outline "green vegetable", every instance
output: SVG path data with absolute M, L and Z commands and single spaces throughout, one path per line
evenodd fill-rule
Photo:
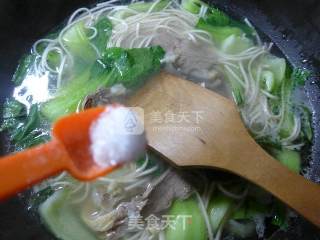
M 110 20 L 106 17 L 101 17 L 96 23 L 94 26 L 97 30 L 97 34 L 96 37 L 91 40 L 94 45 L 96 46 L 99 51 L 99 52 L 103 52 L 106 48 L 107 44 L 112 33 L 112 24 Z
M 259 202 L 254 199 L 250 198 L 248 198 L 242 206 L 234 211 L 231 217 L 231 219 L 240 220 L 252 220 L 258 215 L 264 215 L 268 213 L 268 209 L 267 206 Z
M 289 68 L 281 69 L 277 69 L 277 65 L 281 63 L 275 62 L 274 65 L 274 70 L 280 71 L 282 76 L 283 74 L 284 76 L 284 81 L 281 83 L 284 84 L 284 90 L 285 96 L 287 100 L 291 101 L 291 96 L 294 90 L 298 87 L 299 87 L 303 86 L 310 75 L 310 72 L 306 70 L 298 68 L 293 69 Z M 283 66 L 283 63 L 280 65 Z M 285 59 L 281 60 L 284 61 L 284 60 Z
M 65 240 L 77 240 L 81 239 L 90 240 L 97 240 L 97 239 L 87 226 L 82 222 L 81 217 L 78 210 L 77 212 L 74 205 L 68 204 L 69 200 L 68 198 L 69 194 L 69 191 L 64 189 L 56 192 L 49 198 L 45 202 L 40 205 L 39 211 L 42 218 L 47 225 L 57 238 Z
M 294 69 L 291 75 L 291 78 L 293 82 L 293 87 L 295 88 L 297 86 L 303 86 L 308 78 L 309 78 L 311 74 L 308 70 L 297 68 L 295 69 Z
M 7 131 L 14 146 L 15 150 L 20 150 L 43 143 L 49 139 L 49 134 L 40 126 L 43 124 L 43 120 L 40 115 L 39 110 L 39 105 L 35 104 L 31 106 L 28 113 L 25 106 L 21 103 L 16 100 L 12 99 L 8 99 L 4 105 L 4 120 L 1 126 L 1 131 Z
M 294 112 L 293 112 L 292 108 L 289 107 L 291 106 L 286 106 L 285 112 L 284 115 L 284 119 L 279 133 L 279 137 L 282 139 L 288 138 L 291 134 L 294 128 L 295 124 L 294 116 Z
M 312 120 L 312 116 L 310 110 L 306 107 L 302 106 L 300 107 L 301 119 L 301 130 L 302 130 L 301 134 L 302 134 L 301 138 L 302 138 L 306 141 L 310 142 L 312 141 L 313 131 L 311 125 Z
M 301 158 L 299 153 L 295 151 L 287 149 L 277 150 L 279 149 L 271 149 L 271 154 L 284 165 L 294 172 L 299 173 L 301 169 Z
M 224 52 L 232 54 L 238 53 L 249 48 L 254 45 L 251 39 L 255 33 L 254 29 L 243 23 L 235 20 L 231 18 L 222 11 L 214 7 L 209 7 L 204 17 L 200 18 L 196 26 L 196 28 L 204 30 L 211 34 L 212 38 L 217 45 L 221 47 Z M 184 4 L 182 1 L 182 6 L 189 11 L 193 13 L 198 13 L 200 9 L 201 5 L 206 5 L 200 1 L 186 0 Z
M 56 51 L 51 51 L 47 54 L 46 61 L 48 65 L 51 69 L 57 69 L 60 65 L 62 58 L 61 60 L 60 54 Z M 48 44 L 49 43 L 44 42 L 40 42 L 37 46 L 36 51 L 38 52 L 36 53 L 42 54 L 46 48 Z M 52 39 L 52 40 L 57 38 L 59 34 L 59 31 L 48 34 L 46 37 L 46 39 Z M 34 63 L 35 59 L 34 57 L 32 64 Z
M 274 75 L 271 71 L 267 70 L 263 70 L 261 74 L 261 83 L 263 88 L 270 92 L 274 91 L 276 87 L 276 82 L 274 76 Z
M 182 8 L 190 12 L 190 13 L 197 14 L 200 12 L 201 5 L 205 5 L 202 1 L 198 0 L 182 0 L 181 4 Z
M 28 202 L 29 206 L 33 209 L 34 209 L 38 210 L 39 206 L 49 198 L 54 192 L 54 190 L 50 187 L 48 187 L 44 189 L 39 191 L 36 193 L 32 194 Z
M 222 11 L 214 7 L 210 7 L 205 17 L 206 22 L 213 26 L 226 26 L 230 25 L 231 21 L 232 21 L 230 17 Z
M 295 119 L 294 121 L 295 115 L 296 114 L 294 111 L 292 101 L 293 86 L 293 82 L 291 78 L 285 78 L 282 83 L 282 96 L 283 100 L 285 103 L 284 115 L 282 124 L 279 133 L 279 138 L 282 139 L 288 138 L 291 134 L 294 128 L 295 124 Z M 275 104 L 279 104 L 279 102 L 275 102 Z
M 23 126 L 19 127 L 18 125 L 18 131 L 13 135 L 13 139 L 18 142 L 20 141 L 26 136 L 33 130 L 34 130 L 37 125 L 38 127 L 39 122 L 38 105 L 32 105 L 29 112 L 28 117 L 24 123 Z
M 207 31 L 209 33 L 210 33 L 214 41 L 215 42 L 219 45 L 221 45 L 223 41 L 232 35 L 237 36 L 239 37 L 243 35 L 243 31 L 239 28 L 230 26 L 215 26 L 208 23 L 202 18 L 200 18 L 196 26 L 196 28 Z
M 160 62 L 164 55 L 164 50 L 160 47 L 152 47 L 148 48 L 131 49 L 113 48 L 108 48 L 102 53 L 102 57 L 95 62 L 92 67 L 88 69 L 81 74 L 74 77 L 69 83 L 59 90 L 55 97 L 44 104 L 41 110 L 44 116 L 51 121 L 52 121 L 64 115 L 71 113 L 75 111 L 80 101 L 86 96 L 93 93 L 98 89 L 102 87 L 109 87 L 117 83 L 121 83 L 127 87 L 132 88 L 140 86 L 146 78 L 160 70 L 161 63 Z
M 86 28 L 85 23 L 81 21 L 77 23 L 73 26 L 67 30 L 63 36 L 63 42 L 65 46 L 73 57 L 74 61 L 75 61 L 74 64 L 79 64 L 81 65 L 90 64 L 97 59 L 97 54 L 94 49 L 90 44 L 90 41 L 87 36 L 90 29 Z
M 272 219 L 271 223 L 279 227 L 284 230 L 288 229 L 289 226 L 288 221 L 288 217 L 287 210 L 286 206 L 282 203 L 276 200 L 275 201 L 273 205 L 272 216 L 273 216 Z
M 9 130 L 13 130 L 19 126 L 23 121 L 22 121 L 27 115 L 27 110 L 25 106 L 25 105 L 14 99 L 6 99 L 6 100 L 3 106 L 3 122 L 1 126 L 0 131 Z
M 21 58 L 21 59 L 19 62 L 19 64 L 13 76 L 12 80 L 16 86 L 21 84 L 29 72 L 31 68 L 34 63 L 35 59 L 36 56 L 33 54 L 28 54 Z
M 110 48 L 103 52 L 101 59 L 96 62 L 91 71 L 91 75 L 94 79 L 105 75 L 111 72 L 113 73 L 113 77 L 112 81 L 115 83 L 121 83 L 125 86 L 129 88 L 133 88 L 139 86 L 144 82 L 145 78 L 154 73 L 159 71 L 161 65 L 160 60 L 164 57 L 165 51 L 160 47 L 152 47 L 148 48 L 144 48 L 128 49 L 128 50 L 120 48 Z
M 57 52 L 53 51 L 51 51 L 50 53 L 49 51 L 47 58 L 47 62 L 50 68 L 51 67 L 53 69 L 57 69 L 60 65 L 61 60 L 60 56 Z
M 244 42 L 237 40 L 237 44 L 246 45 L 249 43 L 249 45 L 252 45 L 251 41 L 243 36 L 244 34 L 247 37 L 251 38 L 255 33 L 254 29 L 243 23 L 235 20 L 231 18 L 222 11 L 214 7 L 209 7 L 206 14 L 203 18 L 200 18 L 196 26 L 198 28 L 209 32 L 215 42 L 219 45 L 225 40 L 232 35 L 235 37 L 242 37 L 247 40 Z M 189 1 L 193 4 L 190 8 L 195 9 L 195 7 L 191 7 L 194 5 L 197 6 L 195 1 Z M 229 45 L 231 43 L 225 43 L 225 45 Z M 243 43 L 247 42 L 247 44 Z
M 232 19 L 231 18 L 230 25 L 231 26 L 236 27 L 240 29 L 244 32 L 246 37 L 250 39 L 254 39 L 254 36 L 257 34 L 254 28 L 251 27 L 245 23 L 243 23 L 243 22 Z
M 243 93 L 244 95 L 244 90 L 243 88 L 237 80 L 230 72 L 225 69 L 222 69 L 225 75 L 227 80 L 230 85 L 232 91 L 232 95 L 235 102 L 238 106 L 241 106 L 244 102 L 244 98 Z M 239 76 L 241 74 L 239 70 L 238 69 L 234 69 L 235 75 Z
M 99 87 L 100 83 L 95 81 L 89 82 L 90 72 L 88 68 L 86 71 L 71 79 L 71 81 L 62 88 L 60 88 L 54 98 L 42 104 L 41 108 L 41 112 L 49 121 L 53 121 L 64 115 L 75 112 L 80 101 L 87 95 L 94 92 Z
M 270 54 L 268 54 L 261 60 L 261 64 L 265 67 L 263 72 L 262 70 L 262 82 L 266 85 L 265 89 L 269 91 L 274 93 L 280 89 L 281 85 L 285 78 L 286 68 L 286 63 L 285 59 L 274 56 Z
M 191 197 L 185 200 L 176 200 L 172 205 L 168 213 L 169 216 L 174 216 L 175 223 L 174 227 L 167 227 L 165 234 L 166 235 L 165 240 L 175 240 L 179 239 L 188 240 L 207 240 L 207 232 L 206 225 L 198 205 L 196 198 Z
M 207 23 L 213 26 L 217 26 L 226 27 L 230 26 L 231 27 L 235 27 L 240 29 L 248 36 L 246 37 L 251 37 L 254 33 L 255 32 L 253 28 L 252 28 L 246 24 L 239 21 L 235 20 L 231 18 L 226 14 L 222 11 L 214 7 L 210 7 L 208 10 L 208 11 L 204 18 Z
M 243 94 L 243 90 L 241 86 L 241 85 L 236 82 L 232 81 L 231 83 L 232 93 L 233 98 L 235 102 L 238 106 L 240 106 L 244 103 L 244 99 L 242 95 Z
M 242 238 L 246 238 L 251 236 L 255 233 L 256 227 L 254 220 L 258 218 L 264 218 L 269 212 L 269 205 L 263 204 L 258 200 L 252 197 L 248 197 L 245 201 L 240 208 L 236 208 L 232 214 L 226 226 L 227 229 L 234 235 Z M 262 191 L 260 189 L 256 189 L 255 195 Z M 262 192 L 262 195 L 265 195 L 265 192 Z M 262 197 L 264 196 L 259 196 Z
M 225 223 L 228 219 L 228 216 L 231 212 L 234 205 L 234 204 L 233 200 L 221 194 L 218 194 L 211 199 L 209 203 L 208 212 L 209 212 L 210 220 L 213 232 L 216 233 L 221 225 Z
M 249 39 L 243 36 L 237 36 L 233 34 L 232 34 L 223 41 L 221 43 L 221 50 L 226 53 L 231 54 L 236 54 L 242 52 L 247 49 L 253 46 L 253 42 Z
M 266 149 L 270 147 L 278 149 L 282 149 L 282 145 L 280 141 L 278 140 L 280 139 L 275 139 L 269 136 L 264 136 L 266 137 L 262 137 L 256 140 L 259 144 L 260 145 L 264 148 Z
M 282 97 L 284 98 L 284 102 L 286 103 L 285 108 L 285 113 L 284 120 L 279 133 L 280 138 L 287 138 L 291 134 L 293 129 L 295 125 L 294 119 L 295 115 L 301 117 L 301 127 L 302 131 L 299 138 L 302 141 L 311 141 L 312 139 L 311 117 L 311 113 L 306 107 L 302 106 L 295 106 L 292 100 L 292 95 L 294 91 L 295 91 L 297 87 L 301 87 L 306 81 L 310 74 L 309 72 L 301 69 L 295 69 L 292 71 L 286 71 L 286 77 L 282 83 L 283 84 L 282 88 L 284 89 L 284 93 Z

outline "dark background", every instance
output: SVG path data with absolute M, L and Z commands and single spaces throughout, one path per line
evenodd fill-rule
M 276 44 L 289 58 L 294 65 L 305 66 L 314 70 L 314 81 L 319 81 L 320 58 L 320 0 L 258 0 L 254 1 L 236 0 L 213 0 L 217 5 L 230 11 L 247 16 L 252 23 L 269 36 Z M 21 55 L 30 49 L 33 42 L 47 33 L 79 7 L 97 2 L 90 0 L 0 0 L 0 105 L 13 90 L 10 81 Z M 0 203 L 0 240 L 40 240 L 52 239 L 49 233 L 35 219 L 26 216 L 26 211 L 17 197 L 5 203 Z M 311 240 L 320 239 L 319 234 L 312 226 L 304 222 L 295 227 L 304 229 L 298 234 L 293 230 L 288 239 L 298 239 Z M 320 100 L 316 84 L 309 92 L 314 111 L 318 109 Z M 317 136 L 313 153 L 319 160 L 319 137 Z M 4 154 L 5 146 L 5 137 L 0 135 L 0 154 Z M 287 239 L 280 231 L 273 239 Z M 315 113 L 315 124 L 319 127 L 319 114 Z M 314 167 L 313 175 L 320 175 L 319 167 Z

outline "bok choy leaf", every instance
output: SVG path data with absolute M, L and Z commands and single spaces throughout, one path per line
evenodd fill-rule
M 159 61 L 163 58 L 165 51 L 160 47 L 152 47 L 148 48 L 127 49 L 117 48 L 109 48 L 104 51 L 101 58 L 95 61 L 91 68 L 86 70 L 69 81 L 63 88 L 59 89 L 55 97 L 42 105 L 42 112 L 46 118 L 52 121 L 64 115 L 75 112 L 80 101 L 87 95 L 91 94 L 101 87 L 109 87 L 115 84 L 120 83 L 127 87 L 134 88 L 140 86 L 146 78 L 160 70 L 161 62 Z

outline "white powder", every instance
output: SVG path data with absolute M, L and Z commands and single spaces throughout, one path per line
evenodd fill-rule
M 91 151 L 94 161 L 99 165 L 104 167 L 118 164 L 134 160 L 141 156 L 145 150 L 146 146 L 146 140 L 142 124 L 135 113 L 128 108 L 121 106 L 108 106 L 104 112 L 100 116 L 92 125 L 90 131 Z

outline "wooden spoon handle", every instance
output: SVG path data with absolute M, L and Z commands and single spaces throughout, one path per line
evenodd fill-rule
M 320 186 L 289 170 L 262 150 L 257 147 L 257 151 L 253 148 L 251 157 L 247 156 L 246 164 L 243 164 L 244 161 L 239 161 L 239 165 L 235 160 L 232 167 L 235 173 L 241 173 L 242 176 L 250 181 L 255 183 L 269 192 L 295 210 L 308 220 L 320 228 Z
M 61 146 L 56 140 L 48 143 L 17 153 L 4 157 L 0 159 L 0 199 L 6 198 L 50 176 L 54 175 L 65 168 L 66 158 L 65 152 Z

